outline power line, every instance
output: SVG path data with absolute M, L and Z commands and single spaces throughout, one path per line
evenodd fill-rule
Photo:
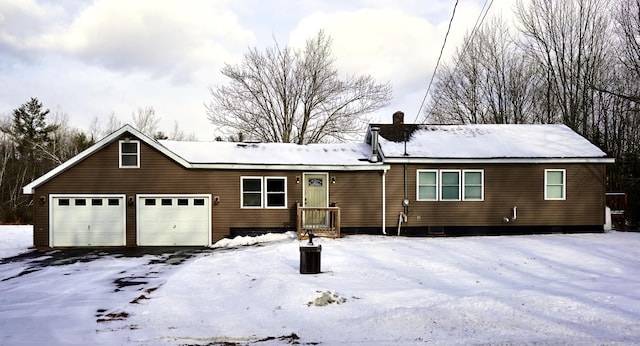
M 494 0 L 492 0 L 487 7 L 488 0 L 485 0 L 483 7 L 477 19 L 473 29 L 468 39 L 467 39 L 459 57 L 464 56 L 469 46 L 477 32 L 482 25 L 492 5 Z M 458 68 L 459 60 L 460 59 L 456 60 L 452 74 L 450 74 L 445 84 L 445 90 L 449 86 Z M 438 106 L 439 103 L 443 96 L 442 92 L 436 100 L 433 105 L 432 109 Z
M 464 56 L 467 49 L 473 38 L 483 23 L 494 1 L 485 0 L 485 1 L 476 21 L 469 37 L 466 41 L 464 46 L 461 52 L 460 56 Z M 434 68 L 434 72 L 431 78 L 431 82 L 429 83 L 429 87 L 420 107 L 419 111 L 414 122 L 416 121 L 427 97 L 433 80 L 436 73 L 436 71 Z M 449 77 L 445 85 L 445 89 L 448 86 L 452 79 L 452 76 L 455 75 L 455 71 L 457 70 L 459 61 L 456 61 L 454 67 L 453 73 Z M 438 98 L 434 103 L 433 107 L 436 107 L 442 97 L 441 93 Z M 438 61 L 441 59 L 439 57 Z M 436 67 L 437 70 L 437 64 Z
M 458 0 L 456 0 L 448 26 L 444 39 L 435 68 L 431 77 L 426 91 L 422 101 L 415 118 L 413 123 L 416 123 L 418 117 L 427 98 L 434 79 L 435 74 L 440 63 L 447 40 L 452 24 L 456 11 L 458 3 Z

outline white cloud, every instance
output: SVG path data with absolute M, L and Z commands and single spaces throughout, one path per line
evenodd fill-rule
M 425 19 L 398 9 L 374 9 L 370 8 L 353 11 L 343 11 L 334 13 L 316 12 L 302 19 L 297 27 L 292 31 L 290 41 L 292 45 L 299 46 L 308 38 L 313 36 L 322 28 L 333 40 L 333 52 L 340 73 L 370 74 L 380 81 L 390 81 L 394 84 L 410 83 L 423 78 L 428 72 L 428 67 L 433 65 L 433 58 L 429 48 L 436 44 L 437 36 L 435 27 Z
M 116 0 L 98 0 L 81 10 L 72 21 L 54 26 L 50 30 L 14 43 L 24 49 L 64 54 L 99 64 L 115 71 L 141 71 L 160 76 L 169 75 L 176 79 L 189 79 L 196 76 L 201 69 L 213 66 L 217 69 L 225 62 L 235 57 L 254 41 L 254 35 L 240 26 L 235 15 L 226 8 L 227 1 L 193 0 L 189 1 L 153 0 L 138 1 Z
M 23 42 L 33 35 L 39 34 L 46 29 L 46 23 L 53 22 L 57 20 L 64 12 L 63 8 L 53 5 L 45 4 L 41 5 L 33 0 L 5 0 L 0 2 L 0 47 L 7 53 L 12 52 L 18 55 L 23 48 Z
M 219 71 L 224 63 L 237 64 L 249 46 L 271 46 L 275 37 L 279 44 L 299 45 L 323 28 L 334 40 L 333 50 L 340 73 L 369 74 L 381 82 L 390 81 L 394 88 L 394 99 L 389 107 L 380 111 L 381 121 L 388 122 L 395 110 L 405 110 L 408 122 L 413 120 L 433 71 L 453 5 L 452 1 L 440 0 L 427 3 L 421 0 L 291 1 L 165 0 L 0 0 L 0 84 L 13 86 L 0 94 L 0 114 L 7 114 L 30 97 L 39 97 L 48 108 L 58 108 L 68 113 L 77 126 L 86 127 L 95 116 L 106 117 L 113 111 L 124 121 L 130 121 L 130 114 L 139 107 L 153 106 L 164 121 L 161 129 L 168 131 L 176 119 L 184 130 L 193 131 L 202 139 L 209 139 L 212 128 L 206 119 L 203 104 L 210 99 L 208 87 L 225 81 Z M 445 56 L 450 56 L 477 18 L 484 0 L 460 2 Z M 490 14 L 502 9 L 503 14 L 510 14 L 511 0 L 496 0 Z
M 450 12 L 445 15 L 439 15 L 438 19 L 428 18 L 422 14 L 395 7 L 379 7 L 350 11 L 330 12 L 315 12 L 300 20 L 299 24 L 291 33 L 290 42 L 295 46 L 299 46 L 309 37 L 313 37 L 321 28 L 333 38 L 333 51 L 338 69 L 342 73 L 367 74 L 373 76 L 379 82 L 389 81 L 394 89 L 394 97 L 391 105 L 373 115 L 377 121 L 386 122 L 391 120 L 391 114 L 397 110 L 404 110 L 408 121 L 412 121 L 419 107 L 434 69 L 447 28 Z M 446 54 L 451 54 L 462 39 L 467 27 L 469 14 L 474 12 L 474 4 L 464 8 L 458 8 L 458 34 L 454 29 L 448 40 Z M 475 8 L 475 17 L 480 9 Z

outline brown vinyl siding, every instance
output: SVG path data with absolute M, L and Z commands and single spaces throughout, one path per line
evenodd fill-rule
M 341 227 L 376 227 L 381 228 L 382 224 L 382 172 L 378 171 L 376 172 L 340 172 L 330 173 L 330 177 L 336 177 L 336 183 L 329 186 L 330 190 L 330 203 L 337 202 L 341 210 Z
M 597 225 L 604 224 L 604 164 L 506 164 L 448 165 L 407 165 L 407 190 L 410 203 L 407 226 L 499 226 L 504 225 L 503 217 L 511 216 L 513 207 L 518 206 L 517 220 L 511 226 L 564 226 Z M 482 169 L 484 173 L 484 201 L 416 201 L 416 173 L 417 169 L 438 169 L 473 170 Z M 403 165 L 393 165 L 387 175 L 387 227 L 397 226 L 399 213 L 403 211 L 402 202 L 404 192 L 403 173 Z M 566 200 L 554 201 L 544 200 L 544 169 L 566 169 Z
M 140 168 L 119 168 L 119 142 L 115 141 L 37 188 L 34 199 L 45 196 L 47 203 L 34 202 L 34 246 L 49 247 L 49 194 L 126 194 L 128 200 L 132 198 L 134 203 L 127 202 L 126 223 L 126 246 L 136 246 L 136 209 L 135 202 L 137 194 L 208 194 L 212 195 L 212 238 L 214 242 L 230 234 L 231 228 L 296 228 L 296 203 L 302 200 L 302 184 L 296 183 L 296 176 L 301 178 L 305 170 L 294 171 L 186 169 L 144 143 L 140 142 Z M 337 202 L 342 212 L 342 227 L 381 226 L 381 172 L 335 172 L 329 171 L 329 202 Z M 252 176 L 256 177 L 273 176 L 287 178 L 287 209 L 268 208 L 248 209 L 240 207 L 240 176 Z M 219 197 L 219 204 L 213 203 L 214 196 Z M 330 177 L 336 177 L 336 182 L 332 185 Z
M 211 194 L 212 238 L 214 242 L 231 234 L 231 229 L 294 229 L 296 224 L 296 204 L 302 201 L 303 173 L 328 173 L 329 203 L 334 203 L 341 208 L 341 227 L 346 228 L 359 228 L 378 229 L 382 224 L 382 171 L 323 171 L 305 170 L 304 165 L 298 170 L 253 170 L 187 169 L 140 141 L 140 168 L 119 168 L 119 142 L 116 140 L 37 188 L 34 194 L 34 246 L 49 247 L 49 194 L 123 194 L 127 195 L 126 220 L 126 246 L 136 246 L 136 194 Z M 513 206 L 518 206 L 517 220 L 509 226 L 583 226 L 604 224 L 604 198 L 605 164 L 407 164 L 406 189 L 409 202 L 408 219 L 404 227 L 448 226 L 497 227 L 505 225 L 503 218 L 511 216 Z M 418 169 L 484 170 L 484 201 L 416 201 L 416 173 Z M 268 176 L 287 177 L 287 208 L 240 208 L 240 182 L 241 176 L 263 177 Z M 385 177 L 386 189 L 386 226 L 391 229 L 397 227 L 405 189 L 403 164 L 392 164 Z M 544 200 L 544 169 L 566 169 L 566 200 L 556 201 Z M 219 203 L 213 203 L 217 195 Z

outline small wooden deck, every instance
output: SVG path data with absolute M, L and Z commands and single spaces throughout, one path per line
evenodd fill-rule
M 340 238 L 340 207 L 334 207 L 319 208 L 313 207 L 303 207 L 299 204 L 297 204 L 297 232 L 299 240 L 308 239 L 307 233 L 312 233 L 316 237 Z

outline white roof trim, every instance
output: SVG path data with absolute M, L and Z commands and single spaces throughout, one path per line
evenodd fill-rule
M 189 167 L 196 169 L 218 169 L 241 170 L 268 170 L 309 171 L 386 171 L 390 169 L 390 165 L 382 164 L 358 165 L 288 165 L 266 164 L 222 164 L 193 164 Z
M 405 163 L 428 164 L 547 164 L 558 163 L 562 164 L 577 163 L 595 163 L 610 164 L 615 163 L 615 158 L 480 158 L 476 159 L 472 158 L 432 158 L 390 157 L 392 158 L 386 157 L 382 160 L 386 163 Z
M 33 194 L 36 188 L 44 183 L 57 176 L 86 158 L 110 144 L 121 137 L 124 133 L 129 133 L 148 145 L 166 155 L 184 167 L 189 167 L 189 163 L 157 142 L 156 140 L 150 138 L 131 126 L 127 124 L 104 138 L 93 145 L 72 158 L 66 161 L 40 177 L 23 187 L 23 194 Z

